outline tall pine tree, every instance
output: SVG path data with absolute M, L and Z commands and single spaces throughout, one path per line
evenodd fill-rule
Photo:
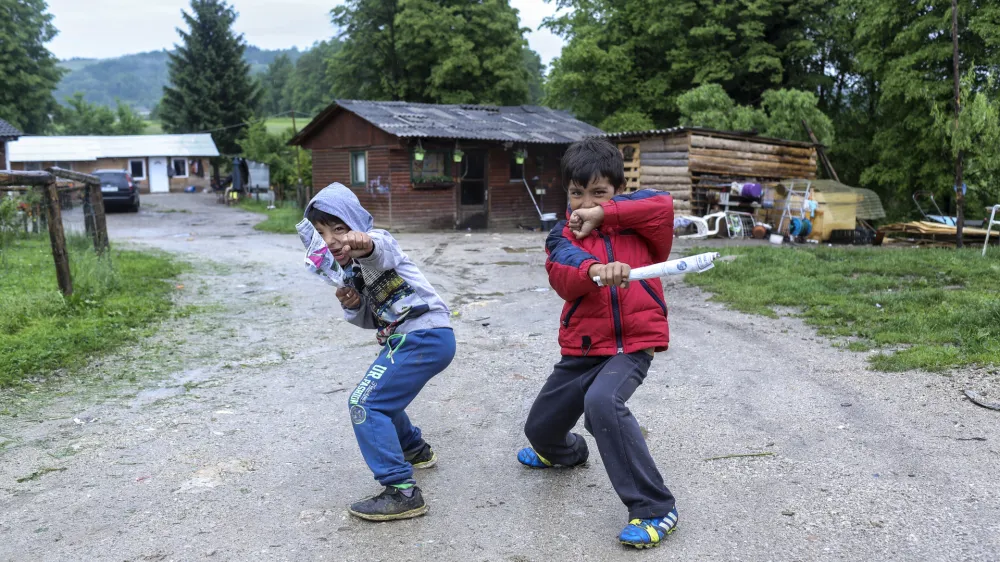
M 47 13 L 47 3 L 43 0 L 0 0 L 0 117 L 27 133 L 38 134 L 46 132 L 51 126 L 49 115 L 55 113 L 58 108 L 53 92 L 61 78 L 62 72 L 57 65 L 57 60 L 45 46 L 58 32 L 52 24 L 52 15 Z
M 172 133 L 187 133 L 210 130 L 220 153 L 224 155 L 234 155 L 241 152 L 237 142 L 243 131 L 242 125 L 250 119 L 259 105 L 261 93 L 250 73 L 250 66 L 243 58 L 247 46 L 242 34 L 237 34 L 231 29 L 238 14 L 224 0 L 191 0 L 191 13 L 184 12 L 183 17 L 190 31 L 178 30 L 183 42 L 170 56 L 168 64 L 170 85 L 165 87 L 160 109 L 165 131 Z

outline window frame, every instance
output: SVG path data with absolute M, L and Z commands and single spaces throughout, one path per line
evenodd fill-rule
M 349 152 L 350 185 L 353 187 L 363 187 L 367 186 L 369 173 L 368 172 L 368 150 L 353 150 Z M 355 159 L 359 156 L 363 157 L 364 161 L 364 178 L 359 181 L 356 175 L 356 170 Z
M 134 181 L 141 181 L 147 179 L 147 168 L 145 159 L 129 159 L 128 164 L 128 174 L 132 177 Z M 142 167 L 142 175 L 140 176 L 135 175 L 133 172 L 132 164 L 136 162 L 140 163 Z
M 424 151 L 424 161 L 426 161 L 427 156 L 431 154 L 441 154 L 443 157 L 443 172 L 442 177 L 448 177 L 450 182 L 454 183 L 454 178 L 452 166 L 453 151 L 446 149 L 432 149 Z M 415 151 L 411 151 L 410 158 L 410 180 L 415 184 L 427 183 L 419 180 L 425 180 L 427 176 L 421 175 L 419 176 L 415 175 L 416 168 L 415 164 L 416 160 L 414 155 Z M 437 176 L 429 176 L 432 177 L 439 177 Z
M 41 171 L 43 162 L 33 162 L 29 161 L 23 163 L 23 167 L 24 171 Z
M 172 177 L 179 178 L 189 178 L 189 162 L 187 157 L 171 157 L 170 160 L 171 170 L 173 173 Z M 183 165 L 184 175 L 177 174 L 177 169 L 175 165 L 176 161 L 184 161 L 184 167 Z

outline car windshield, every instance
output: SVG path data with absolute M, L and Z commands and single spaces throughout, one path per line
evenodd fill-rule
M 125 174 L 121 173 L 97 173 L 96 175 L 100 180 L 102 186 L 112 186 L 120 188 L 128 188 L 128 183 Z

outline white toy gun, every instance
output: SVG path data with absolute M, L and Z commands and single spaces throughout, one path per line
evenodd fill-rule
M 632 269 L 629 275 L 629 281 L 636 281 L 674 275 L 690 273 L 701 273 L 714 267 L 714 260 L 720 257 L 720 253 L 710 252 L 659 263 L 643 267 Z M 603 286 L 599 277 L 594 277 L 593 281 L 599 286 Z

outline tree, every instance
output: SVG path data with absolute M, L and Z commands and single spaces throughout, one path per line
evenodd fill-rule
M 528 77 L 529 96 L 528 103 L 535 105 L 540 104 L 544 96 L 544 66 L 538 53 L 525 46 L 522 50 L 522 58 Z
M 296 161 L 295 148 L 288 145 L 291 135 L 290 130 L 278 135 L 270 134 L 263 122 L 254 122 L 246 131 L 245 136 L 238 141 L 244 156 L 251 160 L 267 164 L 270 169 L 270 179 L 272 184 L 279 187 L 278 192 L 295 185 L 298 178 L 298 169 L 301 165 L 304 185 L 311 185 L 311 162 L 308 151 L 304 151 L 299 155 L 300 161 Z
M 483 103 L 508 105 L 525 103 L 530 97 L 529 76 L 523 53 L 526 43 L 516 10 L 505 0 L 349 0 L 332 11 L 334 23 L 343 30 L 344 46 L 330 66 L 338 95 L 351 98 L 439 103 Z
M 169 68 L 170 86 L 165 87 L 160 110 L 165 131 L 172 133 L 190 133 L 210 130 L 221 155 L 238 154 L 239 147 L 236 141 L 240 134 L 240 126 L 251 118 L 258 106 L 261 94 L 250 74 L 250 66 L 243 58 L 247 46 L 242 34 L 237 34 L 231 29 L 238 15 L 224 0 L 191 0 L 191 13 L 182 12 L 189 31 L 178 30 L 183 43 L 170 55 Z
M 580 118 L 596 124 L 619 111 L 645 112 L 659 126 L 671 126 L 678 116 L 677 95 L 703 84 L 716 83 L 739 105 L 757 105 L 764 90 L 779 88 L 814 88 L 826 82 L 825 67 L 818 60 L 814 27 L 815 15 L 832 4 L 832 0 L 619 0 L 559 0 L 557 5 L 568 10 L 562 15 L 546 20 L 544 25 L 567 40 L 560 57 L 553 62 L 547 85 L 548 103 L 573 111 Z
M 931 190 L 952 209 L 955 201 L 955 147 L 948 131 L 953 128 L 936 121 L 935 116 L 943 112 L 955 114 L 955 98 L 953 86 L 954 57 L 951 0 L 925 0 L 917 10 L 906 0 L 844 0 L 845 8 L 856 16 L 857 26 L 854 45 L 858 73 L 869 78 L 872 110 L 869 114 L 870 150 L 873 160 L 861 173 L 860 184 L 876 189 L 889 202 L 888 213 L 899 216 L 911 209 L 910 196 L 915 190 Z M 1000 6 L 985 0 L 963 0 L 958 2 L 959 64 L 974 78 L 968 86 L 970 94 L 980 93 L 995 101 L 998 87 L 987 80 L 991 72 L 1000 66 Z M 981 214 L 985 196 L 970 185 L 969 206 Z
M 680 113 L 680 125 L 739 131 L 754 131 L 764 136 L 811 142 L 802 125 L 803 120 L 809 123 L 820 142 L 829 145 L 834 141 L 834 129 L 832 121 L 818 109 L 818 99 L 810 92 L 785 89 L 764 91 L 760 108 L 737 105 L 719 84 L 706 84 L 680 95 L 677 101 Z
M 285 112 L 291 109 L 291 101 L 288 97 L 291 81 L 294 74 L 295 66 L 287 55 L 283 54 L 275 58 L 261 77 L 263 89 L 263 108 L 266 114 L 273 115 Z
M 86 101 L 83 93 L 78 92 L 73 97 L 66 100 L 68 107 L 60 109 L 57 115 L 56 122 L 58 133 L 62 135 L 139 135 L 145 128 L 145 122 L 128 106 L 118 101 L 114 111 L 103 105 L 92 104 Z
M 53 16 L 47 12 L 47 3 L 43 0 L 0 0 L 0 116 L 26 133 L 39 134 L 46 132 L 51 126 L 49 115 L 57 111 L 57 103 L 52 93 L 58 84 L 63 72 L 57 65 L 57 60 L 44 45 L 55 37 L 57 30 L 52 24 Z
M 291 101 L 291 108 L 300 113 L 315 115 L 327 107 L 334 100 L 334 90 L 333 73 L 329 67 L 341 48 L 341 44 L 338 39 L 315 43 L 297 62 L 290 82 L 286 87 L 286 97 Z

